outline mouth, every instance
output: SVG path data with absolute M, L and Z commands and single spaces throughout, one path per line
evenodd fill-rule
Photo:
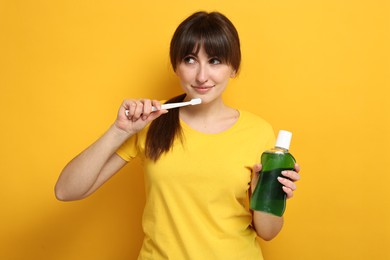
M 212 89 L 213 88 L 215 87 L 213 86 L 192 86 L 192 87 L 196 92 L 201 93 L 206 93 Z

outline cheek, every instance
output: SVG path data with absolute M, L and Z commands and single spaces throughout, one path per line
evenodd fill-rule
M 225 67 L 220 67 L 216 70 L 213 73 L 213 75 L 214 79 L 219 81 L 220 82 L 225 82 L 230 80 L 230 78 L 234 78 L 236 74 L 235 71 L 235 70 L 228 66 L 223 66 Z
M 232 77 L 232 73 L 229 71 L 223 71 L 225 72 L 216 73 L 214 78 L 219 82 L 228 82 Z
M 181 82 L 184 82 L 191 81 L 192 77 L 192 75 L 189 71 L 177 70 L 176 73 L 177 77 L 179 78 Z
M 186 74 L 181 71 L 177 70 L 175 73 L 179 81 L 181 86 L 184 87 L 186 84 L 187 86 L 187 82 L 190 80 L 186 77 Z

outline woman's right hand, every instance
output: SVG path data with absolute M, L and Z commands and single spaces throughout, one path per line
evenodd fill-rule
M 148 124 L 163 114 L 167 113 L 169 110 L 161 109 L 161 105 L 159 101 L 155 100 L 145 99 L 128 99 L 124 100 L 118 112 L 117 118 L 115 122 L 115 126 L 119 129 L 124 131 L 130 134 L 134 134 L 138 132 L 144 128 Z M 156 107 L 157 111 L 152 112 L 152 106 Z M 126 110 L 128 112 L 126 115 Z

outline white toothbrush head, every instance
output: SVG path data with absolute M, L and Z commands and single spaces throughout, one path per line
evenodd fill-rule
M 191 99 L 190 104 L 193 105 L 197 105 L 202 103 L 202 102 L 201 98 L 193 98 L 195 99 Z

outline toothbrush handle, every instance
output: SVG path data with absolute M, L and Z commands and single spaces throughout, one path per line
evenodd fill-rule
M 161 105 L 161 109 L 170 109 L 174 108 L 181 107 L 189 105 L 189 102 L 181 102 L 179 103 L 170 103 Z M 152 110 L 153 112 L 153 107 Z
M 152 107 L 151 111 L 154 112 L 158 110 L 156 107 L 152 106 Z M 129 110 L 125 110 L 125 115 L 128 116 L 129 116 Z M 162 109 L 167 109 L 163 107 L 162 107 Z
M 186 106 L 190 104 L 190 102 L 182 102 L 178 103 L 173 103 L 163 104 L 161 105 L 161 109 L 170 109 L 180 107 Z M 150 111 L 154 112 L 158 110 L 156 107 L 152 106 L 152 110 Z M 127 117 L 129 114 L 129 110 L 126 110 L 125 113 Z

